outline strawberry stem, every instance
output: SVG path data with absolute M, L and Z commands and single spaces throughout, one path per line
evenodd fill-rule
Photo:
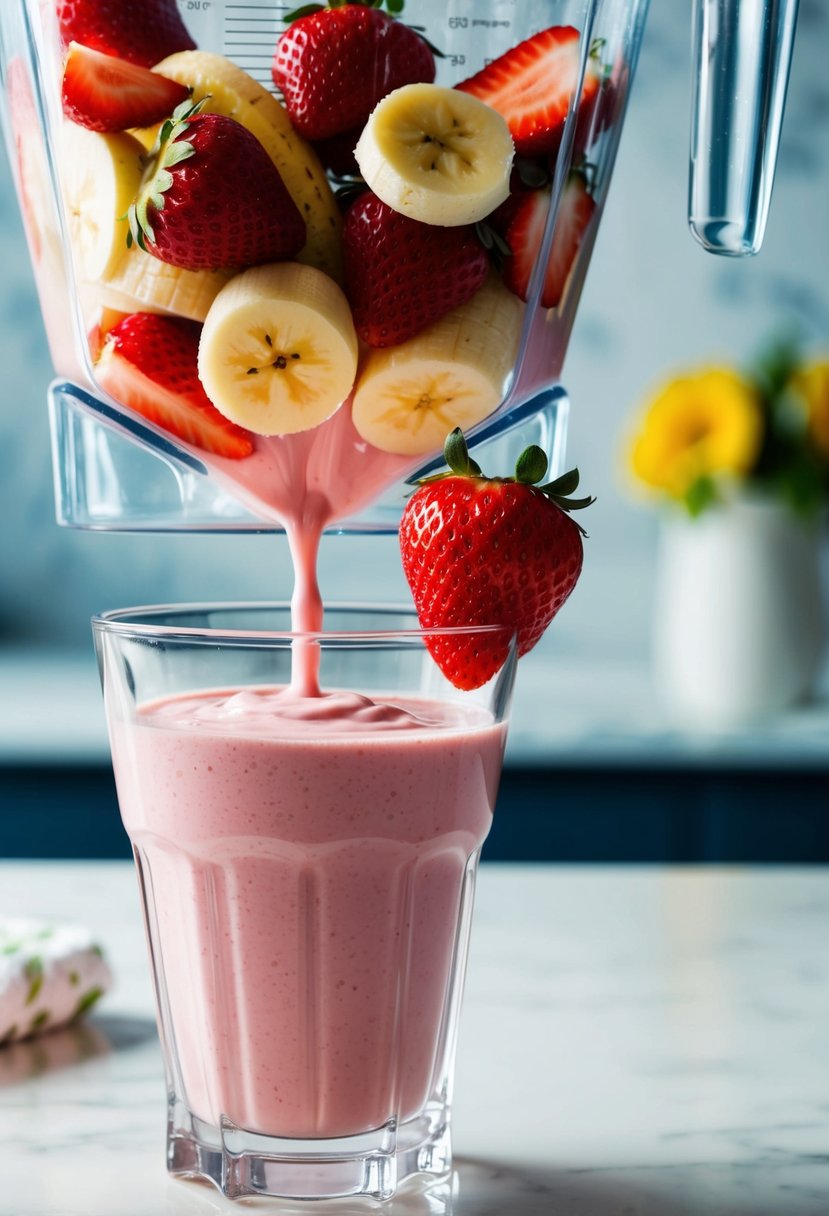
M 480 467 L 470 455 L 466 441 L 460 428 L 456 427 L 448 435 L 444 445 L 444 459 L 452 473 L 465 476 L 481 476 L 482 472 Z
M 514 480 L 520 484 L 534 485 L 542 480 L 546 474 L 549 462 L 547 457 L 543 450 L 538 445 L 532 445 L 523 451 L 516 462 Z
M 434 474 L 423 479 L 419 484 L 427 484 L 453 476 L 463 476 L 503 482 L 512 482 L 532 486 L 562 510 L 568 513 L 586 508 L 596 501 L 594 496 L 588 496 L 576 499 L 571 497 L 578 487 L 580 476 L 577 468 L 571 469 L 552 481 L 542 485 L 537 484 L 546 476 L 549 463 L 546 454 L 538 445 L 531 445 L 522 452 L 516 463 L 514 478 L 490 478 L 484 475 L 479 465 L 471 456 L 464 436 L 460 428 L 456 427 L 447 437 L 444 446 L 444 458 L 450 472 Z M 587 535 L 584 529 L 577 524 L 583 535 Z
M 344 7 L 348 4 L 353 4 L 365 7 L 379 9 L 385 8 L 391 16 L 397 16 L 404 10 L 405 0 L 327 0 L 327 3 L 307 3 L 285 14 L 282 21 L 286 24 L 290 24 L 302 18 L 322 11 L 326 9 L 336 9 Z

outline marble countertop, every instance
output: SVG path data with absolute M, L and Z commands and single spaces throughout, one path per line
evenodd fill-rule
M 693 729 L 667 719 L 654 694 L 646 664 L 624 659 L 612 662 L 562 656 L 543 642 L 519 667 L 506 761 L 513 766 L 744 768 L 829 770 L 829 669 L 820 685 L 820 701 L 750 726 L 716 730 Z M 91 649 L 83 654 L 29 650 L 0 650 L 0 764 L 109 764 L 109 752 L 97 669 Z
M 458 1062 L 455 1114 L 456 1171 L 450 1183 L 406 1192 L 389 1204 L 329 1203 L 318 1210 L 340 1216 L 374 1212 L 402 1216 L 825 1216 L 829 1209 L 829 1013 L 829 874 L 820 870 L 609 868 L 482 866 Z M 1 863 L 0 912 L 72 917 L 90 924 L 115 961 L 118 985 L 86 1026 L 0 1051 L 1 1216 L 209 1216 L 242 1210 L 203 1187 L 168 1179 L 164 1169 L 164 1089 L 135 884 L 127 864 Z M 256 1211 L 307 1216 L 311 1208 L 276 1202 L 256 1204 Z

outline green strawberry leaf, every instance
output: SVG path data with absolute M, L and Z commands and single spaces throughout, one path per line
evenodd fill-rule
M 514 479 L 521 484 L 534 485 L 542 480 L 547 471 L 549 462 L 545 452 L 538 445 L 532 445 L 521 453 L 516 463 Z
M 290 24 L 302 18 L 324 10 L 327 6 L 323 4 L 315 3 L 310 3 L 301 6 L 291 11 L 284 16 L 283 20 L 285 24 Z
M 444 447 L 444 458 L 452 473 L 468 476 L 481 476 L 481 469 L 470 455 L 464 436 L 460 428 L 456 426 L 447 437 Z

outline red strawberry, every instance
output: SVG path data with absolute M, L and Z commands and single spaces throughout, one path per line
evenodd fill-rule
M 388 347 L 404 342 L 467 301 L 482 285 L 488 274 L 489 260 L 472 227 L 439 228 L 404 217 L 370 192 L 365 193 L 350 207 L 343 227 L 343 245 L 346 291 L 351 304 L 355 327 L 360 337 L 372 347 Z
M 595 202 L 589 193 L 583 174 L 573 172 L 567 181 L 557 216 L 554 235 L 540 300 L 541 306 L 547 308 L 556 307 L 561 301 L 567 281 L 587 229 L 595 213 Z M 503 235 L 512 253 L 504 261 L 503 276 L 505 284 L 524 301 L 528 299 L 531 277 L 538 258 L 550 206 L 551 194 L 549 188 L 522 193 Z
M 558 147 L 571 99 L 578 83 L 580 31 L 568 26 L 557 26 L 540 32 L 509 50 L 456 87 L 477 97 L 499 112 L 507 121 L 518 155 L 537 156 L 555 151 Z M 585 75 L 581 104 L 598 89 L 598 78 L 590 59 Z
M 589 149 L 605 131 L 614 126 L 620 118 L 626 102 L 629 74 L 626 65 L 620 63 L 612 70 L 608 69 L 603 72 L 599 88 L 590 96 L 582 99 L 577 118 L 574 146 L 578 153 Z
M 162 261 L 189 270 L 239 268 L 291 258 L 304 246 L 306 238 L 305 224 L 276 167 L 258 140 L 238 122 L 226 116 L 198 113 L 201 103 L 190 108 L 186 102 L 161 129 L 139 196 L 129 211 L 131 239 Z
M 209 402 L 198 375 L 197 361 L 201 324 L 184 319 L 137 312 L 126 317 L 113 327 L 106 336 L 96 371 L 98 382 L 116 400 L 190 445 L 229 459 L 241 459 L 253 453 L 254 445 L 251 434 L 227 419 Z
M 416 32 L 377 9 L 356 3 L 334 8 L 321 8 L 294 21 L 278 40 L 272 67 L 273 80 L 284 98 L 286 108 L 295 128 L 309 140 L 322 140 L 356 127 L 362 128 L 377 103 L 390 92 L 406 84 L 435 81 L 434 53 Z
M 151 126 L 165 118 L 191 94 L 187 87 L 146 68 L 88 48 L 74 42 L 70 44 L 64 71 L 62 93 L 63 111 L 69 119 L 89 129 L 101 132 L 118 132 L 130 128 Z
M 313 146 L 324 167 L 337 177 L 360 177 L 360 170 L 354 154 L 363 126 L 359 126 L 333 136 L 324 140 L 316 141 Z
M 74 41 L 83 45 L 149 68 L 176 51 L 196 48 L 182 20 L 175 0 L 65 0 L 57 0 L 56 8 L 60 31 L 64 46 Z
M 504 626 L 491 634 L 433 636 L 425 642 L 441 670 L 456 687 L 468 690 L 482 686 L 505 664 L 514 635 L 519 658 L 534 647 L 573 589 L 583 566 L 582 531 L 566 512 L 588 505 L 593 499 L 571 500 L 566 497 L 579 483 L 575 469 L 549 485 L 535 486 L 546 475 L 547 459 L 540 447 L 527 448 L 517 463 L 515 479 L 486 479 L 470 456 L 459 428 L 448 437 L 444 453 L 451 472 L 423 483 L 408 501 L 402 517 L 399 536 L 403 566 L 422 628 Z

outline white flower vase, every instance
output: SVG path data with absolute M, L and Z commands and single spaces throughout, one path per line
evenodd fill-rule
M 666 710 L 674 717 L 709 726 L 736 725 L 779 712 L 807 698 L 813 687 L 826 637 L 826 622 L 821 592 L 820 563 L 821 521 L 801 519 L 783 504 L 770 498 L 745 496 L 705 510 L 699 518 L 678 517 L 665 521 L 661 539 L 654 632 L 654 660 L 656 688 Z

